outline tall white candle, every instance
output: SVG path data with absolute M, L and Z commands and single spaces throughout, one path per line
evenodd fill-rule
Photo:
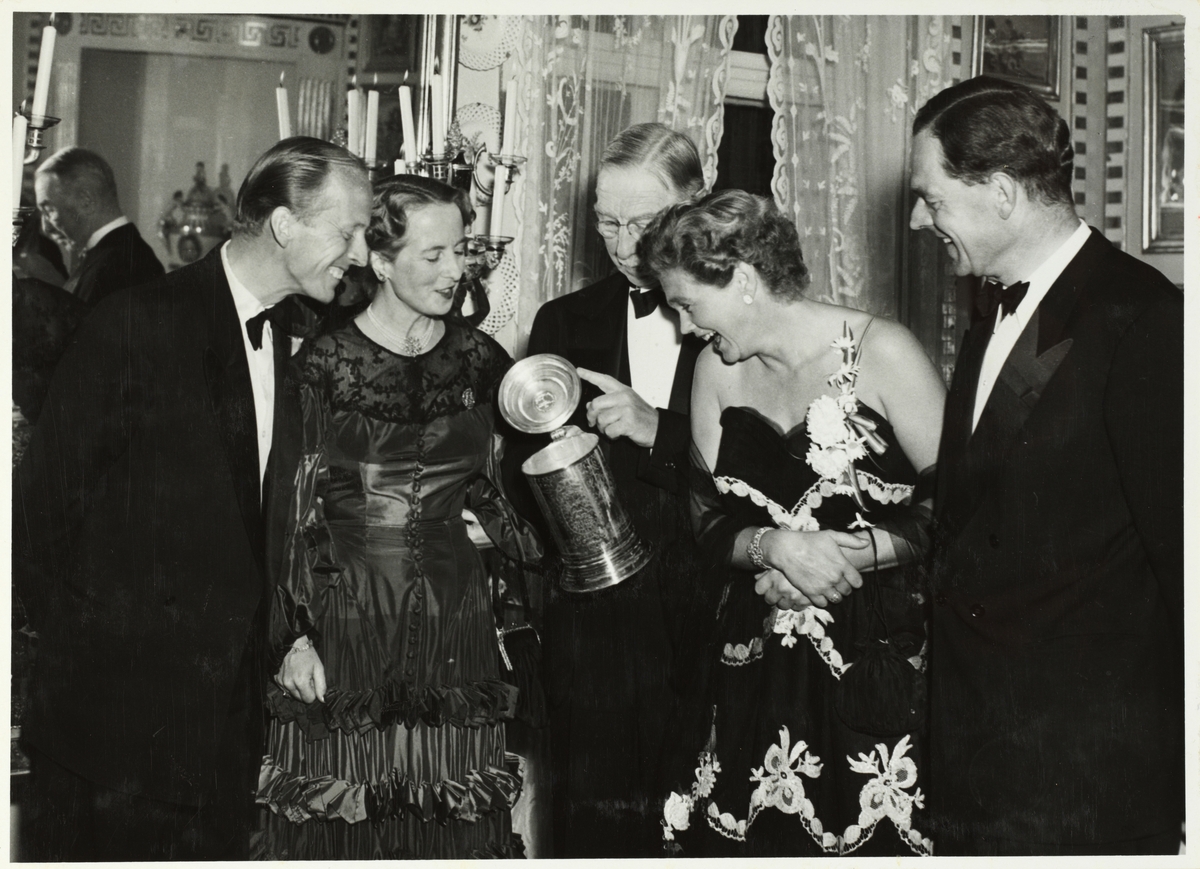
M 379 91 L 372 89 L 367 94 L 366 131 L 364 154 L 364 160 L 370 166 L 375 163 L 377 144 L 377 134 L 379 107 Z
M 491 206 L 489 236 L 499 236 L 503 235 L 504 208 L 507 182 L 509 171 L 508 166 L 498 165 L 495 172 L 493 197 Z
M 47 111 L 52 64 L 57 31 L 51 22 L 43 28 L 34 93 L 31 108 L 31 113 L 36 116 L 45 116 Z
M 24 115 L 19 114 L 14 117 L 12 126 L 13 180 L 12 195 L 14 208 L 20 207 L 20 198 L 24 172 L 24 160 L 26 148 L 26 139 L 28 122 Z
M 347 92 L 347 116 L 348 120 L 347 137 L 347 148 L 357 156 L 362 156 L 362 109 L 361 94 L 355 86 Z
M 432 76 L 431 112 L 432 116 L 432 150 L 435 157 L 445 155 L 446 145 L 446 122 L 444 92 L 444 77 L 439 73 Z
M 276 89 L 276 95 L 279 139 L 289 138 L 292 134 L 291 129 L 290 109 L 288 99 L 288 91 L 284 84 L 284 73 L 280 73 L 280 85 Z
M 417 147 L 411 95 L 411 90 L 406 84 L 399 87 L 399 98 L 402 124 L 403 146 L 403 159 L 407 162 L 414 162 L 417 158 Z
M 515 146 L 515 136 L 517 119 L 516 104 L 516 78 L 509 81 L 505 97 L 503 120 L 503 132 L 500 153 L 504 155 L 511 155 Z

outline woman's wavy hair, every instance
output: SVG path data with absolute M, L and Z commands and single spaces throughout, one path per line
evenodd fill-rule
M 710 194 L 694 203 L 684 202 L 668 207 L 651 222 L 640 239 L 638 253 L 642 266 L 658 280 L 669 271 L 682 270 L 700 283 L 723 287 L 729 284 L 739 263 L 752 264 L 773 295 L 793 301 L 801 298 L 810 280 L 795 226 L 778 209 L 772 200 L 739 190 L 725 190 Z
M 981 75 L 943 90 L 930 99 L 918 112 L 913 123 L 913 136 L 927 129 L 940 142 L 944 156 L 943 169 L 951 177 L 970 184 L 984 183 L 995 171 L 1005 172 L 1023 184 L 1029 193 L 1047 205 L 1073 205 L 1072 181 L 1074 153 L 1069 126 L 1046 102 L 1025 86 Z
M 403 248 L 409 222 L 413 213 L 431 205 L 442 204 L 454 205 L 460 212 L 465 227 L 471 225 L 475 216 L 468 194 L 462 190 L 433 179 L 415 175 L 398 175 L 376 183 L 371 220 L 366 233 L 366 241 L 369 248 L 391 259 Z

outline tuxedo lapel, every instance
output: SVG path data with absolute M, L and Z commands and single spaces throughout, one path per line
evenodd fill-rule
M 975 398 L 983 357 L 993 329 L 994 316 L 976 323 L 964 334 L 945 408 L 942 439 L 938 462 L 938 494 L 936 508 L 939 515 L 949 517 L 959 512 L 958 505 L 968 495 L 965 460 L 968 445 L 971 440 Z
M 1002 465 L 1010 448 L 1028 422 L 1047 387 L 1074 344 L 1068 336 L 1071 318 L 1082 290 L 1103 255 L 1107 242 L 1093 230 L 1092 235 L 1051 287 L 1034 312 L 1005 361 L 972 435 L 970 428 L 974 399 L 985 341 L 976 342 L 984 346 L 973 361 L 974 375 L 959 391 L 957 374 L 947 406 L 946 423 L 949 435 L 956 431 L 938 468 L 946 472 L 942 493 L 945 499 L 944 516 L 961 527 L 973 513 Z M 968 365 L 966 345 L 959 364 Z M 990 327 L 990 319 L 983 325 Z
M 247 532 L 257 557 L 261 560 L 263 533 L 260 490 L 261 486 L 256 428 L 256 413 L 248 363 L 241 335 L 241 327 L 219 256 L 215 257 L 215 269 L 207 289 L 213 294 L 208 309 L 211 314 L 208 346 L 204 352 L 204 372 L 209 393 L 234 485 L 237 500 Z
M 707 344 L 694 334 L 683 335 L 668 405 L 669 410 L 685 414 L 689 413 L 691 389 L 696 362 L 699 354 Z
M 578 366 L 614 377 L 627 385 L 631 383 L 626 343 L 627 335 L 627 282 L 618 272 L 596 287 L 590 304 L 580 310 L 571 327 L 570 342 Z
M 263 525 L 266 531 L 265 549 L 268 581 L 274 581 L 274 567 L 281 562 L 288 515 L 287 507 L 293 494 L 296 470 L 302 450 L 302 414 L 300 394 L 300 376 L 291 353 L 291 336 L 280 329 L 273 329 L 275 380 L 275 403 L 273 421 L 272 446 L 267 468 L 267 484 L 264 488 Z

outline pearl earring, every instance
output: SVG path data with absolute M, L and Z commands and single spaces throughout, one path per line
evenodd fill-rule
M 744 294 L 742 298 L 744 303 L 747 305 L 753 304 L 753 297 L 748 294 Z

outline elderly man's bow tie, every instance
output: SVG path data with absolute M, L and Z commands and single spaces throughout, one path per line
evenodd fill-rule
M 246 330 L 252 346 L 255 350 L 262 349 L 263 331 L 265 323 L 271 321 L 273 328 L 273 334 L 277 337 L 287 333 L 287 325 L 284 313 L 278 306 L 273 306 L 264 310 L 246 321 Z
M 635 316 L 639 318 L 645 317 L 657 309 L 661 304 L 665 304 L 665 296 L 662 290 L 658 288 L 643 291 L 635 286 L 630 293 L 634 308 Z
M 989 317 L 995 312 L 998 307 L 1002 310 L 1001 319 L 1015 312 L 1017 308 L 1029 290 L 1029 282 L 1018 282 L 1004 288 L 999 282 L 989 280 L 984 287 L 987 293 L 987 304 L 985 315 Z

